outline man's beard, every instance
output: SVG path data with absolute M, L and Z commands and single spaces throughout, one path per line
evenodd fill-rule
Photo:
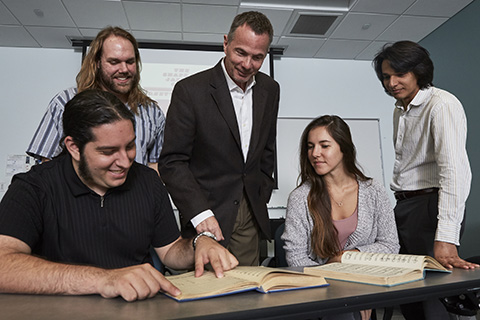
M 97 76 L 100 81 L 100 82 L 105 89 L 115 94 L 124 95 L 128 95 L 132 89 L 134 85 L 135 79 L 135 75 L 134 75 L 127 73 L 126 77 L 131 77 L 129 78 L 130 80 L 129 85 L 125 86 L 121 86 L 117 85 L 111 77 L 103 72 L 103 70 L 100 65 L 100 67 L 97 71 Z
M 86 182 L 91 182 L 93 181 L 93 177 L 90 170 L 88 163 L 83 154 L 84 153 L 80 153 L 80 158 L 78 168 L 80 177 Z

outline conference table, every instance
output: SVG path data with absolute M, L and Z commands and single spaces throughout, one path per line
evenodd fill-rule
M 140 319 L 145 320 L 154 319 L 301 319 L 318 317 L 324 315 L 365 309 L 386 307 L 430 298 L 456 295 L 480 290 L 480 269 L 472 270 L 455 269 L 452 273 L 428 272 L 425 279 L 392 287 L 385 287 L 330 280 L 328 280 L 330 285 L 326 287 L 263 294 L 255 291 L 235 294 L 227 296 L 187 302 L 178 302 L 161 294 L 143 301 L 125 302 L 122 298 L 106 299 L 97 295 L 81 296 L 62 296 L 7 294 L 0 294 L 0 319 L 7 319 Z

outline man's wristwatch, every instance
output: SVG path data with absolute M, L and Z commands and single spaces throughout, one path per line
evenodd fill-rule
M 196 248 L 196 243 L 199 237 L 200 238 L 202 236 L 206 236 L 211 238 L 217 241 L 217 240 L 216 236 L 213 233 L 206 231 L 200 233 L 195 236 L 192 243 L 194 251 Z

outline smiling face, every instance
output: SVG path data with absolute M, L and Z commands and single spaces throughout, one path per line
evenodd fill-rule
M 135 136 L 134 129 L 131 121 L 127 120 L 120 120 L 115 122 L 92 128 L 94 138 L 91 142 L 86 143 L 83 152 L 73 153 L 72 157 L 75 170 L 84 184 L 99 195 L 104 195 L 108 189 L 120 186 L 126 181 L 127 175 L 136 155 Z
M 317 127 L 311 130 L 308 135 L 308 158 L 310 163 L 318 175 L 326 175 L 334 173 L 339 170 L 344 170 L 343 159 L 343 153 L 341 152 L 340 145 L 334 140 L 325 127 Z
M 386 90 L 395 98 L 403 103 L 405 109 L 413 99 L 420 89 L 415 75 L 413 72 L 401 73 L 396 72 L 391 66 L 389 60 L 384 60 L 382 63 L 382 68 L 383 84 Z
M 135 53 L 134 48 L 131 42 L 124 38 L 112 35 L 105 40 L 102 50 L 102 55 L 98 64 L 98 71 L 102 89 L 113 93 L 119 97 L 124 103 L 127 101 L 129 93 L 135 84 L 135 79 L 137 72 Z
M 228 74 L 239 87 L 245 90 L 247 82 L 256 74 L 261 67 L 267 53 L 270 41 L 268 33 L 257 35 L 246 23 L 236 29 L 233 39 L 230 42 L 225 34 L 224 39 L 225 67 Z

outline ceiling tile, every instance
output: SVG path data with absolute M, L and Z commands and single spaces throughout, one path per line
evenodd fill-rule
M 231 23 L 237 12 L 237 7 L 219 6 L 197 5 L 185 5 L 184 3 L 183 8 L 182 16 L 184 28 L 183 32 L 199 32 L 228 33 Z
M 183 40 L 189 42 L 201 42 L 205 43 L 222 45 L 223 44 L 223 40 L 224 34 L 201 33 L 200 33 L 184 33 L 183 36 Z
M 284 55 L 290 57 L 295 57 L 312 58 L 317 52 L 324 43 L 326 39 L 318 39 L 290 37 L 282 37 L 278 40 L 277 45 L 287 47 L 284 51 Z
M 180 3 L 183 1 L 179 0 L 129 0 L 127 1 L 140 2 L 163 2 L 176 3 Z M 118 0 L 116 1 L 120 1 L 122 0 Z M 116 0 L 112 0 L 114 1 Z
M 93 28 L 103 28 L 109 25 L 114 26 L 120 26 L 126 29 L 129 29 L 129 27 L 121 1 L 110 1 L 88 0 L 63 0 L 63 2 L 78 27 Z
M 250 11 L 257 11 L 262 13 L 266 15 L 270 21 L 273 27 L 275 35 L 281 35 L 284 31 L 285 27 L 294 11 L 292 10 L 280 10 L 266 9 L 246 7 L 241 7 L 238 13 Z
M 92 39 L 96 37 L 97 35 L 101 30 L 100 28 L 93 29 L 87 28 L 80 28 L 79 30 L 82 36 L 86 38 L 92 38 Z
M 335 59 L 353 59 L 360 53 L 369 45 L 370 41 L 352 40 L 341 40 L 329 39 L 320 49 L 315 56 L 316 58 Z
M 395 15 L 372 14 L 354 13 L 349 13 L 332 33 L 330 38 L 337 39 L 348 39 L 369 40 L 373 40 L 377 37 L 390 25 L 399 17 Z
M 334 10 L 347 11 L 352 0 L 242 0 L 240 4 L 247 6 L 253 6 L 267 8 L 286 8 L 297 9 L 320 10 Z
M 451 17 L 467 5 L 473 1 L 471 0 L 435 0 L 434 5 L 432 5 L 432 0 L 417 0 L 404 14 L 411 15 L 430 16 L 447 17 Z
M 161 3 L 140 3 L 127 1 L 123 2 L 130 26 L 132 30 L 157 31 L 176 31 L 180 32 L 182 30 L 181 23 L 181 7 L 179 4 Z
M 350 11 L 353 12 L 376 13 L 393 14 L 401 14 L 413 4 L 417 0 L 400 0 L 402 1 L 394 0 L 358 0 Z
M 397 20 L 379 36 L 376 40 L 385 41 L 390 41 L 409 40 L 417 42 L 433 31 L 449 19 L 445 18 L 440 18 L 438 17 L 434 18 L 407 16 L 402 16 Z
M 157 42 L 166 41 L 182 41 L 182 34 L 178 32 L 166 32 L 144 31 L 136 31 L 134 30 L 131 32 L 138 42 L 147 41 Z M 80 31 L 84 38 L 95 38 L 98 33 L 102 29 L 85 29 L 81 28 Z
M 229 5 L 236 6 L 240 5 L 241 0 L 183 0 L 182 2 L 185 4 L 201 4 L 220 5 Z
M 182 34 L 178 32 L 165 32 L 145 31 L 132 31 L 132 33 L 137 40 L 138 42 L 147 41 L 157 42 L 168 41 L 181 41 L 182 39 Z
M 36 0 L 3 0 L 4 3 L 20 22 L 25 25 L 36 26 L 48 26 L 69 27 L 73 27 L 75 26 L 60 0 L 44 0 L 40 1 Z
M 1 2 L 0 3 L 0 23 L 3 25 L 18 25 L 20 24 L 18 20 L 12 15 L 5 5 Z
M 376 54 L 382 49 L 384 45 L 388 43 L 389 42 L 381 41 L 373 41 L 358 55 L 357 55 L 355 59 L 358 60 L 367 60 L 372 61 Z
M 73 38 L 79 38 L 81 35 L 79 31 L 75 28 L 58 28 L 36 27 L 26 27 L 28 32 L 32 34 L 42 47 L 53 48 L 71 48 L 72 45 L 68 37 Z
M 0 26 L 0 46 L 13 47 L 41 47 L 34 39 L 25 29 L 24 27 L 18 26 Z
M 352 57 L 363 45 L 368 44 L 353 60 L 369 60 L 383 43 L 405 39 L 419 41 L 443 24 L 450 17 L 470 4 L 473 0 L 0 0 L 0 26 L 18 28 L 2 28 L 0 35 L 0 46 L 39 47 L 70 47 L 64 30 L 79 38 L 93 39 L 101 29 L 109 25 L 123 27 L 141 41 L 181 43 L 188 42 L 192 43 L 221 44 L 235 15 L 242 12 L 253 10 L 263 12 L 271 21 L 274 28 L 273 48 L 286 48 L 283 57 L 324 57 L 331 55 L 336 58 Z M 320 15 L 331 14 L 340 15 L 325 35 L 288 35 L 298 16 L 308 14 Z M 344 54 L 338 50 L 345 50 Z

